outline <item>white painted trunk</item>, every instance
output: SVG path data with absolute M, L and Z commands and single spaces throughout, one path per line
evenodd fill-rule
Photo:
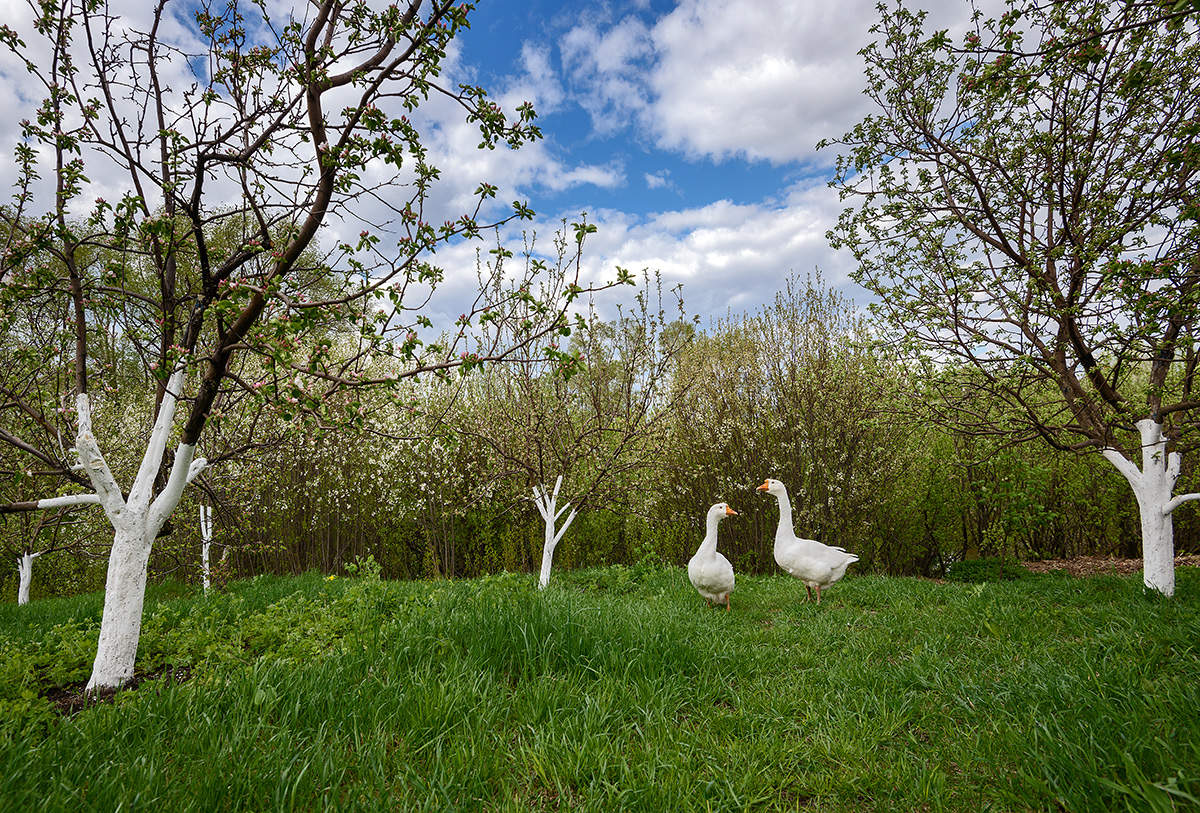
M 558 518 L 571 507 L 567 504 L 556 510 L 557 499 L 561 485 L 562 479 L 561 475 L 556 478 L 556 483 L 552 494 L 548 494 L 538 487 L 534 487 L 534 502 L 545 523 L 543 554 L 539 579 L 539 589 L 544 589 L 549 583 L 554 550 L 576 515 L 576 510 L 571 510 L 561 528 L 556 531 L 555 526 Z
M 211 507 L 201 506 L 199 510 L 202 541 L 201 561 L 203 590 L 206 594 L 210 588 L 210 552 L 212 537 L 212 520 Z
M 1174 569 L 1173 510 L 1185 502 L 1200 499 L 1200 494 L 1190 494 L 1173 497 L 1172 493 L 1180 473 L 1181 459 L 1177 452 L 1167 452 L 1167 440 L 1162 431 L 1162 424 L 1145 418 L 1137 424 L 1141 438 L 1142 464 L 1141 469 L 1115 449 L 1104 449 L 1103 454 L 1127 479 L 1136 497 L 1139 508 L 1142 539 L 1143 565 L 1143 580 L 1146 587 L 1168 597 L 1173 596 L 1175 586 Z
M 539 579 L 539 589 L 543 589 L 548 585 L 552 567 L 553 554 L 557 543 L 555 537 L 555 530 L 554 525 L 546 522 L 544 536 L 544 543 L 541 564 Z
M 138 528 L 117 528 L 108 566 L 101 628 L 93 671 L 86 688 L 89 692 L 97 688 L 118 687 L 132 677 L 139 639 L 146 582 L 148 561 L 156 531 L 150 532 L 143 522 Z
M 25 605 L 29 603 L 30 588 L 32 577 L 32 572 L 33 560 L 41 553 L 31 553 L 27 552 L 17 558 L 19 579 L 18 592 L 18 605 Z
M 172 374 L 139 469 L 128 496 L 124 498 L 92 432 L 90 402 L 86 392 L 77 395 L 78 432 L 75 446 L 81 467 L 88 475 L 99 501 L 114 529 L 114 539 L 109 558 L 104 605 L 96 657 L 86 691 L 118 687 L 132 677 L 138 644 L 150 552 L 159 530 L 178 504 L 185 488 L 207 465 L 203 458 L 194 459 L 194 445 L 178 444 L 171 472 L 160 494 L 154 495 L 154 482 L 165 452 L 183 377 L 183 369 L 179 368 Z

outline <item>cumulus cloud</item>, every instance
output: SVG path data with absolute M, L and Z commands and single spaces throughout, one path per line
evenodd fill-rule
M 644 115 L 650 102 L 644 79 L 645 61 L 654 53 L 649 28 L 639 19 L 630 15 L 603 32 L 595 22 L 583 22 L 570 29 L 560 44 L 563 65 L 575 88 L 575 99 L 590 115 L 594 129 L 601 134 L 611 133 L 626 126 L 631 118 Z
M 522 46 L 520 61 L 522 73 L 512 78 L 499 94 L 499 103 L 507 109 L 513 109 L 525 102 L 532 102 L 539 115 L 543 116 L 557 111 L 563 103 L 565 92 L 551 63 L 551 49 L 546 45 L 525 42 Z
M 666 284 L 682 283 L 689 311 L 713 314 L 751 309 L 771 299 L 789 272 L 804 274 L 819 267 L 828 284 L 842 287 L 849 283 L 850 258 L 830 253 L 825 236 L 841 208 L 835 192 L 818 182 L 797 187 L 780 200 L 749 204 L 720 200 L 701 206 L 658 213 L 642 218 L 616 211 L 601 210 L 594 215 L 598 231 L 588 245 L 588 267 L 594 278 L 601 278 L 617 266 L 661 272 Z
M 644 178 L 646 185 L 649 189 L 670 188 L 672 183 L 669 177 L 669 171 L 664 170 L 656 173 L 644 173 Z
M 632 122 L 659 147 L 679 152 L 691 158 L 765 160 L 776 163 L 813 161 L 816 141 L 843 133 L 865 114 L 868 102 L 861 94 L 863 79 L 861 59 L 856 52 L 869 41 L 868 26 L 876 17 L 875 0 L 846 0 L 834 4 L 765 0 L 736 4 L 715 0 L 685 0 L 650 26 L 632 13 L 607 29 L 585 20 L 570 31 L 561 46 L 564 66 L 598 132 L 607 133 Z M 934 17 L 952 26 L 966 23 L 970 7 L 954 0 L 935 2 Z

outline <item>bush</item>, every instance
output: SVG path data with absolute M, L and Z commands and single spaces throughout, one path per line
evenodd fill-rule
M 1027 569 L 1014 562 L 1007 562 L 998 558 L 981 558 L 973 560 L 964 560 L 953 563 L 947 570 L 946 577 L 949 581 L 974 583 L 1022 579 L 1031 575 Z

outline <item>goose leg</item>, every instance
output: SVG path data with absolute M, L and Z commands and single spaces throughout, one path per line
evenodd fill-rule
M 810 601 L 813 599 L 813 595 L 811 586 L 806 584 L 806 588 L 808 600 Z
M 726 597 L 726 602 L 725 602 L 727 613 L 731 608 L 730 601 L 730 597 L 728 594 Z
M 821 598 L 821 586 L 817 585 L 816 589 L 817 603 L 820 604 Z

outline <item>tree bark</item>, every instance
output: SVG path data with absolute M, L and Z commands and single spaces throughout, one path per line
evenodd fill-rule
M 186 486 L 207 466 L 204 458 L 194 459 L 195 446 L 183 443 L 177 445 L 171 471 L 160 493 L 154 495 L 154 483 L 164 455 L 184 375 L 182 366 L 171 376 L 136 477 L 128 497 L 124 498 L 92 432 L 90 402 L 85 392 L 77 396 L 78 431 L 76 446 L 80 462 L 92 483 L 101 504 L 114 529 L 114 540 L 108 563 L 105 597 L 98 645 L 92 673 L 85 690 L 89 692 L 101 688 L 116 688 L 132 677 L 139 637 L 149 555 L 158 532 L 178 504 Z
M 25 552 L 18 560 L 19 585 L 18 588 L 18 605 L 25 605 L 29 603 L 29 598 L 32 573 L 33 560 L 42 553 L 35 553 Z
M 554 550 L 576 515 L 576 510 L 571 510 L 561 528 L 556 531 L 555 526 L 559 516 L 570 508 L 569 503 L 556 511 L 557 498 L 563 477 L 559 474 L 552 494 L 547 494 L 538 487 L 534 487 L 534 502 L 545 523 L 543 552 L 539 580 L 539 589 L 545 589 L 549 582 Z
M 149 557 L 155 534 L 142 523 L 135 523 L 133 527 L 120 527 L 116 529 L 108 566 L 101 629 L 92 673 L 86 688 L 89 692 L 99 688 L 117 688 L 132 677 L 139 640 Z
M 1173 530 L 1173 510 L 1185 502 L 1200 499 L 1200 494 L 1188 494 L 1173 498 L 1172 493 L 1180 473 L 1181 459 L 1177 452 L 1167 452 L 1167 439 L 1162 431 L 1162 423 L 1149 419 L 1142 419 L 1137 425 L 1141 438 L 1142 466 L 1140 470 L 1132 461 L 1115 449 L 1105 448 L 1102 453 L 1120 472 L 1130 484 L 1138 503 L 1142 535 L 1143 579 L 1146 587 L 1168 597 L 1173 596 L 1175 586 Z
M 210 588 L 210 551 L 212 539 L 212 510 L 210 506 L 201 506 L 199 510 L 202 541 L 201 557 L 203 590 L 207 594 Z

